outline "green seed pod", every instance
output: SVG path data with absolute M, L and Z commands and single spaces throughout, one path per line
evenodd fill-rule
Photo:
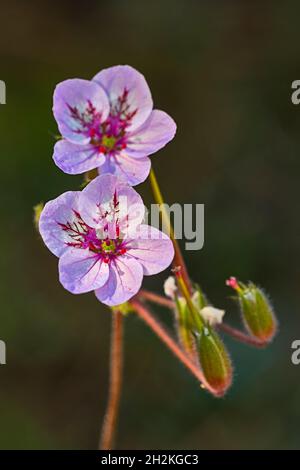
M 248 286 L 242 286 L 240 290 L 237 291 L 242 314 L 245 325 L 249 332 L 251 334 L 262 341 L 267 342 L 271 341 L 275 334 L 276 333 L 277 323 L 270 303 L 262 290 L 250 282 Z
M 198 337 L 198 349 L 200 364 L 205 377 L 207 381 L 215 391 L 217 396 L 223 396 L 232 383 L 232 367 L 229 355 L 222 341 L 216 332 L 209 327 L 207 325 Z
M 186 302 L 184 298 L 182 298 L 175 296 L 176 308 L 177 330 L 178 337 L 181 344 L 184 349 L 189 353 L 193 352 L 194 348 L 194 338 L 192 333 L 192 329 L 190 317 L 190 313 Z

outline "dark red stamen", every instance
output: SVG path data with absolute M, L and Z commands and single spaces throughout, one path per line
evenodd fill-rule
M 115 190 L 113 197 L 113 203 L 115 209 L 119 203 L 118 200 L 117 196 L 117 192 Z

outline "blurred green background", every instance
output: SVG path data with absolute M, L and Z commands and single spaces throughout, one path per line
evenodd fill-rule
M 259 282 L 269 292 L 280 321 L 280 334 L 267 350 L 258 351 L 225 338 L 235 364 L 234 385 L 226 397 L 218 400 L 208 396 L 143 323 L 133 316 L 126 318 L 124 384 L 117 447 L 121 449 L 229 449 L 300 448 L 300 368 L 291 364 L 291 341 L 300 338 L 299 301 L 299 236 L 300 108 L 291 104 L 291 82 L 300 78 L 300 55 L 299 2 L 174 0 L 130 1 L 117 0 L 80 2 L 76 0 L 18 2 L 11 0 L 1 4 L 0 59 L 0 78 L 7 84 L 7 105 L 0 106 L 1 164 L 1 291 L 0 338 L 7 343 L 7 365 L 0 366 L 0 449 L 96 449 L 107 395 L 110 312 L 91 294 L 74 296 L 64 290 L 58 282 L 56 258 L 43 246 L 32 225 L 32 208 L 37 202 L 50 200 L 68 189 L 77 189 L 82 178 L 65 175 L 52 163 L 53 135 L 58 131 L 51 111 L 53 89 L 58 82 L 73 77 L 90 78 L 101 69 L 116 64 L 130 64 L 144 73 L 152 90 L 155 106 L 168 112 L 178 123 L 177 137 L 167 147 L 151 158 L 168 202 L 205 203 L 205 247 L 200 252 L 187 252 L 186 257 L 194 280 L 200 282 L 213 304 L 225 309 L 228 323 L 239 324 L 238 313 L 231 301 L 224 280 L 230 275 Z M 145 280 L 144 286 L 161 293 L 166 273 Z M 148 183 L 138 186 L 148 204 L 152 202 Z M 169 311 L 156 310 L 162 321 L 171 326 Z

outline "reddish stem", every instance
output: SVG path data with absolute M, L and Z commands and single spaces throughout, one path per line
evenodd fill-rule
M 143 289 L 141 289 L 137 295 L 137 298 L 140 298 L 155 303 L 159 305 L 164 306 L 172 310 L 175 308 L 175 302 L 160 295 Z
M 255 347 L 262 348 L 266 346 L 267 342 L 262 341 L 254 337 L 249 336 L 248 334 L 234 328 L 224 323 L 218 325 L 218 329 L 231 336 L 235 339 L 241 342 Z
M 121 393 L 123 358 L 122 349 L 123 327 L 123 314 L 118 311 L 112 311 L 112 331 L 111 340 L 110 363 L 110 374 L 109 395 L 107 407 L 105 415 L 99 449 L 110 450 L 112 449 L 115 433 Z
M 180 268 L 181 274 L 186 284 L 190 294 L 193 292 L 192 285 L 186 265 L 180 248 L 178 243 L 176 239 L 174 239 L 176 238 L 172 239 L 175 253 L 174 258 L 172 263 L 173 269 L 177 269 Z
M 162 341 L 172 352 L 185 366 L 194 376 L 201 384 L 202 388 L 204 388 L 211 392 L 214 396 L 219 396 L 216 392 L 206 380 L 201 370 L 197 364 L 191 359 L 185 353 L 178 345 L 176 342 L 165 329 L 150 312 L 146 307 L 137 300 L 132 300 L 131 303 L 136 312 L 144 321 L 157 335 Z

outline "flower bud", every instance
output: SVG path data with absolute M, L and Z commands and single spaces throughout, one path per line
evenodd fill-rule
M 243 293 L 243 294 L 239 296 L 241 308 L 245 324 L 250 333 L 251 333 L 256 337 L 264 341 L 271 341 L 276 331 L 276 321 L 270 304 L 262 290 L 251 284 Z
M 33 207 L 33 222 L 36 229 L 38 230 L 40 216 L 42 211 L 44 207 L 44 203 L 41 202 L 37 204 Z
M 251 282 L 246 285 L 239 282 L 234 283 L 232 280 L 236 278 L 230 278 L 230 283 L 226 283 L 236 290 L 244 322 L 249 333 L 263 342 L 270 342 L 273 338 L 276 332 L 277 324 L 271 304 L 262 290 Z
M 203 325 L 203 321 L 200 310 L 207 305 L 207 301 L 199 286 L 196 286 L 196 289 L 191 297 L 194 312 L 190 312 L 192 311 L 185 298 L 177 295 L 177 289 L 174 291 L 174 285 L 170 280 L 175 278 L 169 278 L 165 283 L 165 293 L 173 294 L 176 305 L 177 331 L 179 339 L 183 347 L 187 352 L 192 353 L 195 351 L 195 331 L 198 335 L 202 331 Z M 195 322 L 195 318 L 199 320 Z
M 216 332 L 208 326 L 205 326 L 198 338 L 198 349 L 200 364 L 204 375 L 207 381 L 215 391 L 216 396 L 223 396 L 231 384 L 232 380 L 232 367 L 229 355 L 222 341 Z

